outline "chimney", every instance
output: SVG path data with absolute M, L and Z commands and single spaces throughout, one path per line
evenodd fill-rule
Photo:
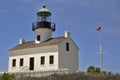
M 70 32 L 66 31 L 65 32 L 64 37 L 67 38 L 71 37 L 70 36 Z
M 35 43 L 40 43 L 40 41 L 39 41 L 36 39 L 35 38 Z
M 20 38 L 19 43 L 19 44 L 23 44 L 25 41 L 25 39 Z

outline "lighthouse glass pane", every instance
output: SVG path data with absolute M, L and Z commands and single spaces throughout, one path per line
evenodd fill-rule
M 49 64 L 54 64 L 54 56 L 52 54 L 49 58 Z
M 49 16 L 37 16 L 37 22 L 46 21 L 50 21 L 51 17 Z
M 16 65 L 16 59 L 13 59 L 12 62 L 12 67 L 15 67 Z
M 47 21 L 46 16 L 41 16 L 41 21 Z
M 41 17 L 39 16 L 37 16 L 37 22 L 40 22 L 41 21 Z

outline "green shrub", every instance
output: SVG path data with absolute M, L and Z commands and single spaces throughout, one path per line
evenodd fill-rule
M 1 77 L 1 79 L 0 80 L 14 80 L 15 79 L 15 75 L 14 74 L 4 73 Z

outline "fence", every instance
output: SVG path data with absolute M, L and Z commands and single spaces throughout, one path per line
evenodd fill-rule
M 9 73 L 11 74 L 15 74 L 15 75 L 17 78 L 22 77 L 42 77 L 51 75 L 56 74 L 68 74 L 69 72 L 69 70 L 67 69 L 58 69 L 54 70 L 47 70 L 35 71 L 23 72 L 19 72 Z

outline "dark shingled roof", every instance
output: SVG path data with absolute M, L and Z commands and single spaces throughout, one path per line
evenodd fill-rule
M 44 46 L 56 45 L 60 43 L 61 42 L 67 38 L 64 37 L 59 37 L 55 38 L 52 38 L 41 43 L 35 43 L 35 41 L 31 41 L 25 42 L 21 44 L 16 45 L 14 48 L 10 49 L 10 51 L 15 50 L 25 49 L 30 48 L 34 48 Z

